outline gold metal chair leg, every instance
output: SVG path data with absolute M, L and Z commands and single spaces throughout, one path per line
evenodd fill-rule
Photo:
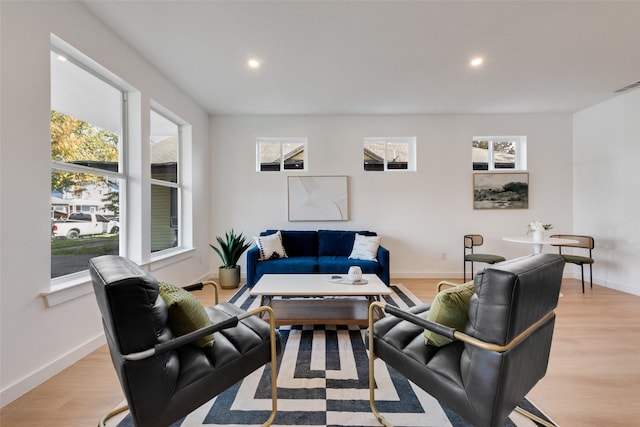
M 547 427 L 557 427 L 556 425 L 539 417 L 524 409 L 520 407 L 515 407 L 515 411 L 524 416 L 532 420 L 537 423 Z
M 97 427 L 105 427 L 106 425 L 106 421 L 114 416 L 123 412 L 129 409 L 128 405 L 126 404 L 124 405 L 119 407 L 106 414 L 99 422 Z
M 382 312 L 383 303 L 379 302 L 373 302 L 369 307 L 368 321 L 369 325 L 369 338 L 368 342 L 369 352 L 369 388 L 370 406 L 373 414 L 380 424 L 386 427 L 393 427 L 378 411 L 375 404 L 375 381 L 374 364 L 375 360 L 373 330 L 373 325 L 375 318 L 374 314 L 376 309 L 378 309 Z
M 254 315 L 258 314 L 261 318 L 265 311 L 269 314 L 270 334 L 271 360 L 270 364 L 271 370 L 272 409 L 271 414 L 263 426 L 271 426 L 276 417 L 277 411 L 277 350 L 275 334 L 275 317 L 274 312 L 269 306 L 261 306 L 249 312 L 248 315 Z

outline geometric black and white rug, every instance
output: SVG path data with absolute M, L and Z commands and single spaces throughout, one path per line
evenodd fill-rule
M 278 366 L 278 411 L 273 426 L 379 426 L 369 407 L 367 346 L 365 339 L 365 329 L 357 326 L 333 325 L 297 326 L 279 326 L 283 347 Z M 376 362 L 376 407 L 390 423 L 397 426 L 468 427 L 467 423 L 379 359 Z M 220 395 L 205 404 L 184 419 L 174 424 L 175 427 L 260 426 L 269 417 L 271 409 L 270 388 L 270 366 L 266 365 Z M 386 301 L 404 309 L 421 302 L 402 285 L 391 285 L 392 294 Z M 230 301 L 248 310 L 258 305 L 258 299 L 248 296 L 248 288 L 242 288 Z M 504 426 L 537 426 L 537 424 L 514 412 Z M 121 427 L 132 426 L 131 416 L 126 415 L 120 422 L 110 421 L 109 425 Z M 521 406 L 544 419 L 549 419 L 529 402 L 525 401 Z

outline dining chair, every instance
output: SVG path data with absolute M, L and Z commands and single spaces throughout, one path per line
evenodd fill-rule
M 473 278 L 473 262 L 480 262 L 490 264 L 496 264 L 494 263 L 505 261 L 504 257 L 498 255 L 482 253 L 474 253 L 474 248 L 483 245 L 483 236 L 479 234 L 468 234 L 464 236 L 464 250 L 463 273 L 463 278 L 465 282 L 467 281 L 466 276 L 466 263 L 471 262 L 471 278 Z
M 579 265 L 581 268 L 582 292 L 585 293 L 584 274 L 584 265 L 589 264 L 590 280 L 590 287 L 593 288 L 592 266 L 594 262 L 592 255 L 592 251 L 594 248 L 594 238 L 590 236 L 563 234 L 555 234 L 549 237 L 565 238 L 579 242 L 574 244 L 554 244 L 551 246 L 557 246 L 560 254 L 564 257 L 565 261 L 572 264 Z M 588 256 L 562 253 L 562 247 L 577 248 L 588 250 Z

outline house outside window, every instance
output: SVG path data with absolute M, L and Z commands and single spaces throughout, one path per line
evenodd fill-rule
M 257 140 L 257 153 L 256 170 L 261 172 L 272 171 L 307 171 L 307 166 L 306 156 L 307 138 L 302 137 L 282 138 L 264 137 Z
M 75 63 L 73 58 L 52 49 L 50 53 L 51 67 L 51 116 L 50 120 L 51 138 L 51 279 L 75 274 L 87 270 L 88 259 L 105 254 L 119 254 L 120 243 L 119 228 L 114 234 L 109 226 L 110 220 L 121 215 L 120 193 L 126 181 L 122 166 L 123 158 L 123 127 L 124 91 L 101 76 Z
M 181 187 L 180 170 L 181 134 L 181 126 L 176 119 L 168 118 L 172 115 L 168 112 L 162 112 L 152 109 L 150 113 L 150 120 L 151 190 L 151 252 L 156 252 L 179 246 L 182 237 L 180 232 L 181 218 L 180 209 Z
M 526 136 L 474 136 L 472 142 L 472 156 L 473 170 L 526 170 Z
M 416 171 L 416 165 L 415 154 L 416 148 L 416 137 L 391 137 L 381 138 L 367 137 L 364 141 L 364 171 Z

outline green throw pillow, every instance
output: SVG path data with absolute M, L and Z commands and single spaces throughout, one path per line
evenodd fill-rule
M 192 294 L 180 287 L 162 282 L 158 284 L 160 293 L 168 308 L 168 321 L 170 329 L 176 336 L 180 336 L 204 327 L 209 326 L 211 322 L 204 308 L 199 300 Z M 213 334 L 209 334 L 194 343 L 203 348 L 212 347 L 214 342 Z
M 468 312 L 469 302 L 474 292 L 474 285 L 472 280 L 470 282 L 440 291 L 434 299 L 428 313 L 428 320 L 459 330 L 463 331 L 468 319 Z M 424 335 L 426 344 L 440 347 L 452 341 L 432 331 L 425 330 Z

